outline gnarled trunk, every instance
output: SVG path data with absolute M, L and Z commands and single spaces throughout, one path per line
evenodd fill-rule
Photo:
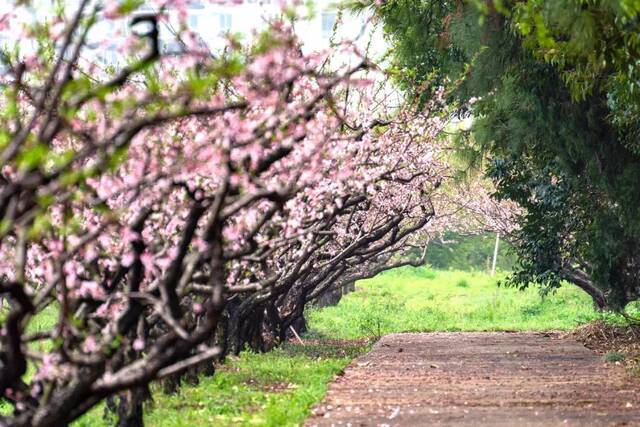
M 579 269 L 576 269 L 564 272 L 563 277 L 570 282 L 581 289 L 589 295 L 590 295 L 595 307 L 600 311 L 604 311 L 609 307 L 606 296 L 602 290 L 596 286 L 587 273 Z

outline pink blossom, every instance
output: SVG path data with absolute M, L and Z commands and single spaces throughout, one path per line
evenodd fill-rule
M 90 297 L 95 300 L 100 300 L 105 298 L 104 292 L 100 285 L 94 281 L 82 281 L 80 284 L 79 293 L 84 297 Z
M 145 342 L 144 340 L 140 338 L 136 338 L 133 342 L 132 347 L 135 351 L 142 351 L 145 347 Z
M 122 237 L 124 242 L 126 243 L 130 243 L 134 242 L 139 241 L 141 237 L 139 232 L 134 231 L 129 228 L 124 228 Z
M 145 269 L 147 274 L 151 274 L 155 269 L 154 258 L 153 256 L 150 252 L 146 251 L 140 255 L 140 260 L 143 265 Z
M 198 303 L 193 303 L 192 305 L 192 309 L 195 314 L 200 314 L 203 312 L 203 308 L 202 304 Z
M 119 0 L 106 0 L 105 3 L 103 11 L 105 17 L 111 19 L 113 19 L 119 16 L 119 9 L 120 7 Z
M 96 336 L 90 335 L 85 339 L 83 346 L 83 350 L 88 353 L 92 353 L 98 349 L 98 344 L 95 337 Z
M 135 259 L 135 253 L 132 251 L 128 251 L 128 252 L 124 254 L 121 260 L 121 264 L 125 267 L 130 267 L 133 263 Z

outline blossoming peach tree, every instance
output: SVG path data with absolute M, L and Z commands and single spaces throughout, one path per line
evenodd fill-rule
M 437 95 L 425 109 L 388 108 L 381 88 L 369 79 L 374 67 L 351 43 L 344 43 L 327 52 L 305 54 L 286 20 L 274 21 L 249 49 L 230 38 L 225 49 L 214 53 L 184 26 L 186 1 L 157 1 L 152 8 L 136 9 L 137 2 L 82 0 L 71 10 L 55 10 L 39 19 L 24 19 L 25 2 L 18 2 L 0 16 L 0 30 L 19 36 L 20 42 L 2 48 L 0 84 L 0 292 L 4 300 L 0 338 L 0 394 L 11 407 L 0 423 L 28 426 L 62 425 L 72 421 L 103 400 L 120 394 L 125 407 L 118 414 L 130 424 L 141 423 L 141 398 L 134 396 L 152 381 L 181 374 L 246 346 L 265 350 L 286 337 L 286 331 L 300 315 L 306 304 L 328 289 L 402 264 L 423 262 L 406 256 L 421 241 L 414 236 L 434 219 L 446 227 L 451 187 L 443 184 L 449 171 L 446 141 L 438 136 L 446 124 Z M 119 41 L 101 40 L 95 26 L 110 20 L 129 21 L 134 31 L 122 37 L 120 51 L 124 60 L 103 66 L 89 48 Z M 165 51 L 161 36 L 172 13 L 179 17 L 170 34 L 181 48 Z M 56 315 L 56 323 L 49 329 L 34 328 L 45 311 Z M 328 57 L 338 51 L 344 65 L 329 67 Z

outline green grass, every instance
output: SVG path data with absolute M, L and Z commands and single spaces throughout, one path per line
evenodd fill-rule
M 307 417 L 311 406 L 324 396 L 328 382 L 347 365 L 355 354 L 359 353 L 358 349 L 345 354 L 324 350 L 320 352 L 324 357 L 315 355 L 317 349 L 313 346 L 302 348 L 292 345 L 286 345 L 266 354 L 244 353 L 224 366 L 224 370 L 211 378 L 204 379 L 198 387 L 184 387 L 178 396 L 159 396 L 156 407 L 149 415 L 146 420 L 149 425 L 172 427 L 202 425 L 250 425 L 275 426 L 298 425 Z
M 478 272 L 472 273 L 456 271 L 434 271 L 426 267 L 418 268 L 408 267 L 391 271 L 357 283 L 356 292 L 346 295 L 337 306 L 308 312 L 309 325 L 317 335 L 348 339 L 399 332 L 454 331 L 492 331 L 511 330 L 515 331 L 566 330 L 598 317 L 588 296 L 577 288 L 567 284 L 554 293 L 543 298 L 535 287 L 522 291 L 497 286 L 497 278 Z
M 354 345 L 336 345 L 326 344 L 301 346 L 286 344 L 266 354 L 244 352 L 238 357 L 230 357 L 213 377 L 203 377 L 197 386 L 184 385 L 176 395 L 164 395 L 158 391 L 154 393 L 154 400 L 145 412 L 145 424 L 149 426 L 178 427 L 189 427 L 205 425 L 228 426 L 299 426 L 309 414 L 310 408 L 324 396 L 327 385 L 354 357 L 367 351 L 369 347 L 361 343 Z M 113 425 L 102 419 L 103 407 L 99 406 L 75 423 L 74 427 L 91 427 Z

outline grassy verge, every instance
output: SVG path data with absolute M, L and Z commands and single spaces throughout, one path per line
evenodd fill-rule
M 214 376 L 203 378 L 197 386 L 184 385 L 176 395 L 164 395 L 159 392 L 153 393 L 154 399 L 145 413 L 145 424 L 149 426 L 178 427 L 189 427 L 206 425 L 227 426 L 299 426 L 309 414 L 311 407 L 324 396 L 328 383 L 349 364 L 353 358 L 367 351 L 370 347 L 366 341 L 350 342 L 309 342 L 304 346 L 288 343 L 267 354 L 243 353 L 238 357 L 230 357 Z M 75 423 L 74 427 L 90 427 L 113 425 L 102 418 L 104 408 L 98 407 Z
M 184 385 L 176 395 L 165 395 L 158 390 L 153 391 L 153 400 L 145 412 L 145 425 L 169 427 L 210 425 L 223 426 L 291 426 L 300 425 L 308 415 L 312 406 L 324 396 L 328 383 L 350 363 L 353 358 L 368 351 L 370 347 L 369 341 L 307 341 L 305 346 L 287 343 L 266 354 L 245 352 L 236 357 L 229 357 L 213 377 L 202 378 L 197 386 Z M 72 425 L 76 427 L 103 427 L 115 425 L 115 420 L 104 419 L 104 405 L 99 405 Z M 57 309 L 51 306 L 38 316 L 30 326 L 30 333 L 52 329 L 57 320 Z M 0 399 L 0 415 L 8 415 L 13 407 Z M 45 342 L 38 350 L 45 350 L 52 344 Z M 27 376 L 34 375 L 30 365 Z
M 224 365 L 220 373 L 212 378 L 207 378 L 197 387 L 184 388 L 179 395 L 172 397 L 159 397 L 155 410 L 151 411 L 147 420 L 150 425 L 174 426 L 213 425 L 240 425 L 282 426 L 302 424 L 312 406 L 324 396 L 327 385 L 336 374 L 343 370 L 353 357 L 365 351 L 365 346 L 336 346 L 319 344 L 307 346 L 287 344 L 267 354 L 246 353 Z

